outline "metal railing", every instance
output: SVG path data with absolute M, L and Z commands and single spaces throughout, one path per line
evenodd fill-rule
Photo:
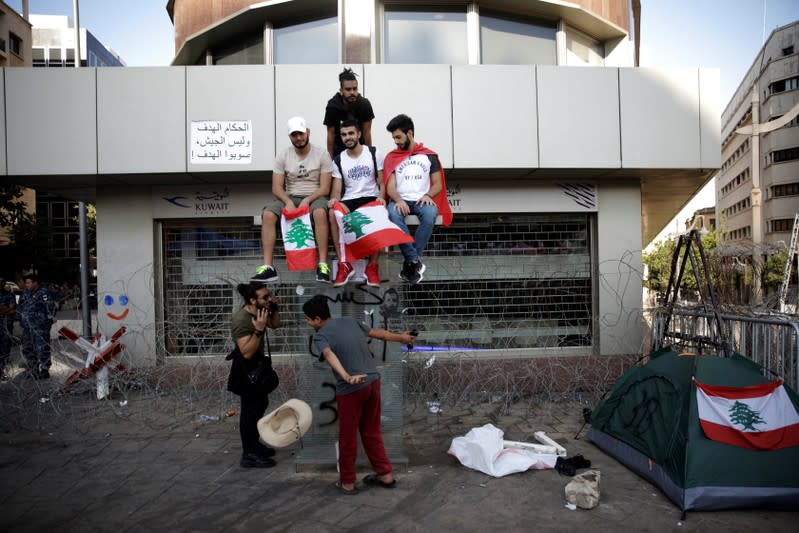
M 723 332 L 717 332 L 716 315 L 712 312 L 700 310 L 674 309 L 670 316 L 665 308 L 652 309 L 652 349 L 656 350 L 664 346 L 673 345 L 685 350 L 701 353 L 718 353 L 723 342 L 728 342 L 733 350 L 762 366 L 767 376 L 775 375 L 780 377 L 795 390 L 799 390 L 799 322 L 777 316 L 767 318 L 720 314 Z

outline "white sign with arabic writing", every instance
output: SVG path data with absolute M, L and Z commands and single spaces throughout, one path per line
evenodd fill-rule
M 217 121 L 205 120 L 203 121 L 192 121 L 191 125 L 190 148 L 190 164 L 252 164 L 252 121 L 248 120 L 234 121 Z

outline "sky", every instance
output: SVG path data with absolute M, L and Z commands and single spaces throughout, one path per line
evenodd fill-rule
M 651 67 L 711 67 L 720 69 L 720 112 L 726 106 L 768 35 L 777 27 L 799 20 L 799 0 L 641 0 L 641 36 L 640 65 Z M 174 28 L 166 11 L 167 0 L 79 0 L 81 26 L 87 28 L 99 41 L 119 54 L 128 66 L 165 66 L 170 64 L 174 54 Z M 715 205 L 713 180 L 699 194 L 693 198 L 655 240 L 665 237 L 677 227 L 683 232 L 685 222 L 696 209 Z M 29 0 L 30 14 L 57 14 L 73 16 L 73 0 Z M 11 8 L 21 11 L 22 0 L 4 0 Z
M 771 31 L 799 19 L 799 0 L 642 0 L 640 65 L 652 67 L 711 67 L 720 69 L 720 113 L 726 107 Z M 711 180 L 656 237 L 654 243 L 673 234 L 685 231 L 685 223 L 697 209 L 715 205 L 715 180 Z

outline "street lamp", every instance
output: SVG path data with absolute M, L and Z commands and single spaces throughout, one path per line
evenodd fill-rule
M 760 186 L 760 139 L 762 135 L 783 127 L 799 114 L 799 102 L 781 117 L 764 123 L 760 123 L 759 110 L 760 102 L 758 85 L 754 84 L 752 91 L 752 123 L 735 130 L 736 134 L 752 136 L 752 167 L 751 171 L 752 177 L 752 183 L 751 200 L 753 249 L 752 253 L 753 281 L 752 290 L 753 302 L 756 306 L 762 302 L 762 290 L 761 286 L 762 268 L 761 246 L 762 242 L 761 213 L 762 196 Z

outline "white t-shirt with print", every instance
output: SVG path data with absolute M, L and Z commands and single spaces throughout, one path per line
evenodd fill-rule
M 441 170 L 436 156 L 421 154 L 416 154 L 410 156 L 397 166 L 394 171 L 396 187 L 398 193 L 403 200 L 408 201 L 417 201 L 430 190 L 430 174 Z
M 302 159 L 298 156 L 293 146 L 286 148 L 276 156 L 273 167 L 273 174 L 284 174 L 286 191 L 290 195 L 302 197 L 308 196 L 318 189 L 320 184 L 320 174 L 326 172 L 331 172 L 332 161 L 327 150 L 315 145 L 311 145 L 309 153 Z
M 375 170 L 371 152 L 368 146 L 363 145 L 360 155 L 356 158 L 350 157 L 346 151 L 340 153 L 341 170 L 344 174 L 343 179 L 343 195 L 341 200 L 348 200 L 366 197 L 377 197 L 379 193 L 379 185 L 377 181 L 377 171 L 383 171 L 384 154 L 377 148 L 374 156 L 377 164 L 377 170 Z M 338 166 L 333 162 L 332 179 L 342 179 Z

